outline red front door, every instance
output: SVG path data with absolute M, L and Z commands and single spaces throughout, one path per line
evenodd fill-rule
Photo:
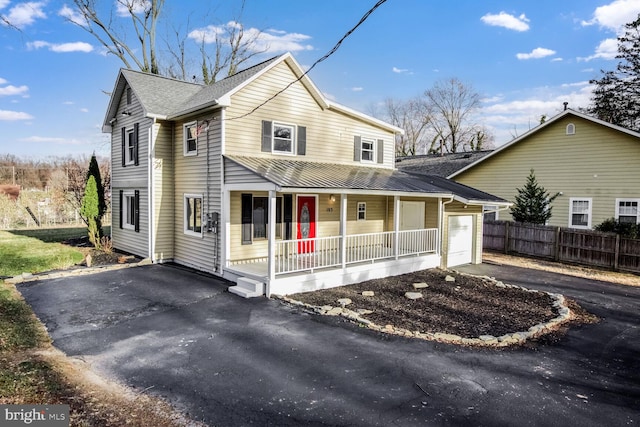
M 297 201 L 297 239 L 303 240 L 308 239 L 314 239 L 316 236 L 316 198 L 312 196 L 298 196 Z M 312 240 L 307 242 L 303 241 L 298 243 L 298 253 L 307 253 L 314 252 L 314 241 Z

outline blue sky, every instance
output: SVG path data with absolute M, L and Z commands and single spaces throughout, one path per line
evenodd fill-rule
M 635 19 L 640 11 L 640 0 L 540 0 L 536 2 L 505 0 L 485 1 L 387 0 L 346 40 L 335 54 L 312 70 L 310 77 L 329 99 L 367 113 L 387 98 L 406 99 L 419 95 L 439 80 L 455 77 L 473 86 L 483 99 L 483 123 L 494 132 L 497 147 L 534 126 L 542 114 L 552 116 L 560 112 L 564 101 L 574 108 L 587 106 L 590 94 L 589 79 L 598 77 L 600 69 L 611 70 L 617 65 L 615 40 L 624 24 Z M 21 32 L 0 25 L 0 153 L 32 158 L 86 154 L 108 155 L 108 135 L 101 134 L 101 126 L 114 82 L 122 63 L 103 49 L 93 37 L 64 19 L 72 15 L 72 2 L 48 0 L 27 2 L 0 0 L 0 15 L 9 19 Z M 303 67 L 308 67 L 324 54 L 375 4 L 376 0 L 247 0 L 241 22 L 247 30 L 262 30 L 262 43 L 270 49 L 255 61 L 290 51 Z M 164 46 L 164 32 L 170 25 L 203 33 L 223 26 L 238 15 L 239 1 L 165 0 L 159 46 Z M 115 23 L 128 21 L 115 13 Z M 102 0 L 106 9 L 117 2 Z M 191 47 L 196 48 L 196 41 L 190 39 Z

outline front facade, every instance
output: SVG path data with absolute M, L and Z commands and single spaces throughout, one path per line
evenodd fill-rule
M 489 192 L 509 201 L 514 201 L 518 189 L 523 187 L 532 168 L 538 182 L 551 194 L 560 194 L 552 203 L 552 216 L 548 223 L 550 225 L 580 229 L 590 229 L 610 218 L 636 223 L 640 222 L 640 134 L 599 120 L 579 112 L 568 109 L 484 157 L 449 176 L 456 181 Z M 498 219 L 512 220 L 508 209 L 498 213 Z
M 120 71 L 105 120 L 104 130 L 112 135 L 113 242 L 116 248 L 159 262 L 171 261 L 228 278 L 239 283 L 253 283 L 255 294 L 283 294 L 329 287 L 438 266 L 444 266 L 481 261 L 481 215 L 484 204 L 507 204 L 501 199 L 438 177 L 419 177 L 395 170 L 394 141 L 398 128 L 326 100 L 290 55 L 286 54 L 250 68 L 208 87 L 125 70 Z

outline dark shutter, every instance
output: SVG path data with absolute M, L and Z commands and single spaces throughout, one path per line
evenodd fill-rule
M 271 152 L 272 142 L 272 121 L 262 121 L 262 135 L 261 152 Z
M 354 139 L 354 161 L 359 162 L 361 159 L 361 137 L 359 136 L 355 136 Z
M 119 228 L 122 229 L 123 227 L 123 218 L 125 214 L 123 207 L 123 190 L 119 190 L 119 214 L 120 212 L 119 221 Z
M 307 154 L 306 153 L 306 127 L 300 126 L 298 128 L 298 132 L 297 147 L 298 151 L 297 154 L 302 156 Z
M 140 203 L 140 199 L 139 190 L 135 190 L 134 195 L 134 207 L 135 211 L 134 214 L 135 220 L 134 218 L 135 223 L 134 225 L 135 229 L 135 233 L 140 231 L 140 208 L 139 210 Z
M 285 229 L 284 238 L 286 240 L 291 240 L 292 236 L 293 204 L 292 194 L 284 194 L 284 199 L 283 220 Z
M 252 244 L 252 194 L 241 194 L 241 206 L 242 240 L 242 244 Z
M 134 141 L 134 163 L 137 167 L 139 164 L 138 156 L 139 148 L 139 142 L 138 144 L 139 139 L 138 134 L 139 136 L 139 124 L 135 122 L 134 127 L 134 137 L 133 135 Z
M 381 164 L 384 160 L 384 144 L 383 140 L 379 139 L 377 141 L 377 163 Z
M 126 128 L 122 126 L 121 131 L 121 149 L 122 163 L 122 167 L 126 167 Z

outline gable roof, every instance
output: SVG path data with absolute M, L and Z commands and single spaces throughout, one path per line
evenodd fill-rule
M 446 177 L 474 162 L 490 154 L 492 150 L 480 151 L 449 153 L 443 155 L 437 154 L 420 155 L 401 157 L 396 158 L 396 167 L 401 170 L 412 173 L 427 175 L 433 175 Z
M 594 123 L 608 128 L 640 139 L 640 133 L 631 130 L 623 127 L 612 124 L 572 109 L 567 109 L 543 123 L 533 128 L 487 155 L 471 163 L 447 176 L 449 178 L 453 178 L 465 171 L 474 167 L 478 164 L 522 141 L 541 130 L 551 125 L 564 117 L 571 115 Z
M 209 85 L 186 82 L 157 75 L 125 69 L 121 69 L 111 96 L 103 124 L 103 132 L 109 132 L 111 119 L 116 117 L 118 106 L 127 83 L 142 105 L 145 117 L 173 120 L 208 109 L 229 105 L 233 94 L 240 90 L 280 63 L 285 62 L 290 68 L 292 72 L 322 109 L 331 109 L 352 116 L 396 133 L 405 133 L 402 129 L 367 115 L 357 112 L 339 104 L 328 101 L 316 87 L 290 53 L 286 53 L 269 59 Z
M 442 177 L 431 175 L 416 175 L 397 170 L 340 164 L 313 162 L 285 159 L 260 158 L 244 156 L 224 155 L 225 158 L 245 168 L 281 188 L 324 190 L 323 192 L 334 192 L 338 190 L 360 190 L 365 191 L 369 194 L 376 192 L 387 193 L 391 192 L 408 194 L 425 193 L 440 197 L 453 197 L 465 203 L 474 204 L 510 204 L 503 199 Z

